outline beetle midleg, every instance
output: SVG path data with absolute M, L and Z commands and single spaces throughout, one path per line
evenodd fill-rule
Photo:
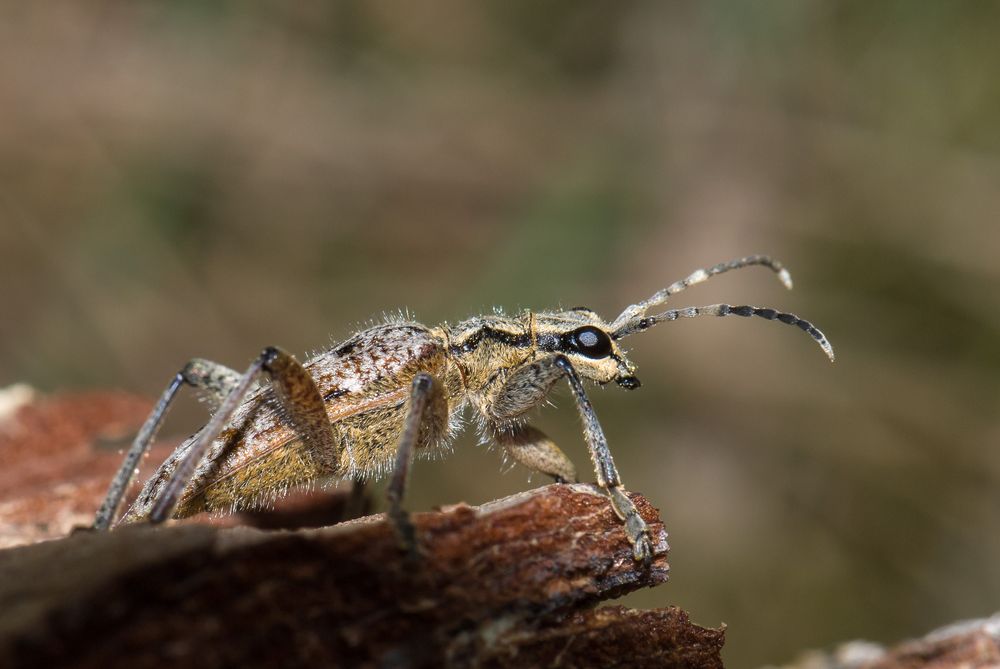
M 167 412 L 182 384 L 188 384 L 197 390 L 216 407 L 238 382 L 240 377 L 239 373 L 221 364 L 196 358 L 191 360 L 173 377 L 135 438 L 110 486 L 103 502 L 96 514 L 93 529 L 106 530 L 111 526 L 118 514 L 122 500 L 134 477 L 139 463 L 149 448 Z
M 415 530 L 407 512 L 402 507 L 402 500 L 414 451 L 421 442 L 422 433 L 428 428 L 433 429 L 435 424 L 447 424 L 448 414 L 448 407 L 441 382 L 428 372 L 419 372 L 413 378 L 410 397 L 406 412 L 401 435 L 398 442 L 393 472 L 386 489 L 386 496 L 389 507 L 387 515 L 403 547 L 412 555 L 416 554 L 417 548 Z
M 509 428 L 496 428 L 493 439 L 513 460 L 531 469 L 553 477 L 559 483 L 576 482 L 577 478 L 574 465 L 561 449 L 543 432 L 529 425 L 516 425 Z
M 309 449 L 321 453 L 336 454 L 338 445 L 326 413 L 324 403 L 314 381 L 305 368 L 293 356 L 275 347 L 267 347 L 241 376 L 190 449 L 176 467 L 150 511 L 149 521 L 158 524 L 171 516 L 180 497 L 211 444 L 223 429 L 253 386 L 258 375 L 263 373 L 268 377 L 276 398 L 286 414 L 292 427 Z
M 368 498 L 366 495 L 367 484 L 362 478 L 354 478 L 351 483 L 351 488 L 341 513 L 341 520 L 349 520 L 366 515 L 366 510 L 368 506 Z
M 636 561 L 647 563 L 652 559 L 652 549 L 649 528 L 639 514 L 635 506 L 626 494 L 613 461 L 605 435 L 591 404 L 584 390 L 581 380 L 570 362 L 565 356 L 556 355 L 553 363 L 564 372 L 573 394 L 584 425 L 584 434 L 595 468 L 598 484 L 608 491 L 612 506 L 618 517 L 624 521 L 626 533 L 633 547 L 633 555 Z

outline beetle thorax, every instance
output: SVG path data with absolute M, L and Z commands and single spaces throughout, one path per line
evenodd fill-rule
M 536 340 L 532 331 L 533 314 L 526 313 L 518 316 L 491 315 L 471 318 L 449 328 L 449 358 L 459 368 L 466 390 L 473 394 L 481 392 L 487 387 L 506 376 L 511 371 L 535 358 L 537 350 Z
M 474 396 L 500 383 L 519 368 L 542 358 L 565 355 L 583 377 L 601 384 L 632 377 L 634 368 L 608 334 L 609 326 L 592 311 L 583 308 L 557 312 L 525 312 L 516 316 L 492 315 L 468 319 L 449 329 L 449 357 L 460 370 L 467 391 Z

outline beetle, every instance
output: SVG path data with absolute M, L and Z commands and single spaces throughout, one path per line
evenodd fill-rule
M 124 494 L 179 388 L 189 384 L 217 405 L 207 425 L 181 444 L 151 476 L 119 523 L 158 522 L 203 512 L 265 507 L 288 490 L 330 478 L 348 478 L 361 481 L 391 476 L 387 488 L 388 516 L 404 546 L 414 549 L 417 540 L 402 501 L 408 470 L 415 453 L 429 454 L 442 447 L 460 429 L 462 412 L 470 405 L 486 437 L 499 445 L 514 461 L 566 483 L 577 480 L 574 465 L 554 442 L 526 421 L 526 413 L 541 404 L 557 381 L 567 380 L 583 423 L 583 434 L 594 465 L 597 482 L 608 494 L 612 509 L 622 521 L 636 561 L 647 562 L 652 558 L 650 531 L 626 493 L 600 423 L 586 393 L 584 380 L 604 385 L 613 382 L 629 391 L 640 386 L 635 367 L 621 350 L 620 340 L 663 322 L 702 316 L 755 316 L 799 327 L 817 341 L 832 362 L 835 352 L 822 332 L 805 319 L 770 308 L 720 304 L 647 313 L 679 292 L 719 274 L 750 266 L 770 268 L 788 289 L 793 283 L 782 263 L 763 255 L 752 255 L 700 269 L 626 309 L 609 323 L 589 308 L 477 316 L 456 324 L 430 327 L 401 318 L 365 329 L 302 363 L 277 347 L 266 347 L 242 374 L 220 364 L 193 358 L 173 377 L 133 442 L 95 518 L 94 529 L 105 530 L 115 525 Z

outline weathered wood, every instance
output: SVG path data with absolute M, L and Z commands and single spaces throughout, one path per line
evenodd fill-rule
M 666 534 L 654 508 L 638 494 L 632 497 L 653 532 L 656 555 L 648 570 L 634 562 L 627 539 L 604 494 L 589 485 L 550 485 L 478 507 L 459 505 L 413 516 L 424 554 L 419 561 L 408 560 L 383 516 L 372 516 L 325 528 L 282 531 L 187 523 L 164 527 L 128 527 L 109 533 L 79 532 L 49 541 L 0 550 L 0 667 L 318 666 L 455 667 L 721 667 L 722 631 L 697 627 L 677 608 L 643 611 L 594 605 L 634 590 L 663 583 L 668 575 Z M 23 544 L 64 534 L 70 524 L 88 521 L 118 460 L 113 450 L 94 454 L 93 440 L 119 437 L 141 421 L 144 404 L 121 396 L 99 395 L 46 400 L 22 408 L 0 437 L 5 462 L 0 520 L 10 542 Z M 271 528 L 330 522 L 340 514 L 347 495 L 335 492 L 291 501 L 273 513 L 243 515 L 237 520 Z
M 859 641 L 845 643 L 830 653 L 810 652 L 803 655 L 791 664 L 785 665 L 782 669 L 995 669 L 1000 666 L 1000 612 L 990 618 L 970 620 L 957 623 L 933 631 L 920 638 L 909 640 L 890 647 Z
M 95 392 L 42 396 L 22 386 L 0 389 L 0 548 L 28 544 L 36 541 L 64 536 L 74 527 L 92 522 L 94 513 L 122 457 L 118 452 L 139 427 L 153 405 L 148 399 L 118 392 Z M 153 457 L 162 456 L 166 450 L 160 449 Z
M 108 534 L 78 533 L 65 539 L 0 552 L 0 665 L 13 666 L 145 667 L 190 663 L 200 666 L 547 666 L 559 658 L 563 666 L 718 667 L 723 632 L 695 627 L 679 610 L 631 611 L 619 608 L 593 609 L 594 603 L 667 580 L 666 535 L 654 509 L 637 494 L 633 499 L 653 529 L 657 556 L 647 570 L 633 561 L 629 545 L 603 494 L 589 485 L 551 485 L 476 508 L 460 505 L 413 517 L 425 554 L 418 562 L 408 561 L 383 517 L 373 516 L 318 530 L 276 531 L 191 525 L 125 528 Z

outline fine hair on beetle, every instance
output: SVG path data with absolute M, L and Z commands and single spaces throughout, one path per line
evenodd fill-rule
M 638 562 L 648 563 L 655 553 L 649 530 L 624 488 L 602 428 L 583 383 L 615 383 L 628 391 L 640 387 L 635 367 L 620 347 L 620 340 L 665 322 L 704 316 L 753 316 L 797 327 L 814 339 L 832 362 L 834 351 L 821 331 L 799 316 L 768 307 L 721 304 L 650 312 L 676 294 L 720 274 L 750 266 L 768 267 L 788 289 L 793 286 L 787 269 L 768 256 L 754 255 L 698 270 L 622 311 L 609 323 L 588 308 L 474 316 L 453 325 L 426 326 L 403 317 L 369 327 L 302 362 L 276 346 L 266 347 L 242 373 L 212 361 L 193 358 L 173 376 L 130 448 L 96 516 L 94 527 L 102 531 L 120 523 L 159 522 L 206 512 L 267 506 L 287 491 L 333 478 L 363 481 L 387 476 L 388 517 L 402 548 L 416 555 L 420 542 L 401 502 L 413 456 L 439 452 L 461 428 L 461 416 L 468 410 L 474 414 L 485 438 L 499 446 L 510 459 L 564 483 L 578 480 L 574 464 L 550 438 L 526 421 L 529 411 L 541 405 L 555 384 L 565 379 L 573 395 L 599 486 L 605 490 Z M 179 389 L 190 385 L 216 408 L 208 423 L 179 446 L 150 477 L 122 518 L 119 513 L 126 491 Z

